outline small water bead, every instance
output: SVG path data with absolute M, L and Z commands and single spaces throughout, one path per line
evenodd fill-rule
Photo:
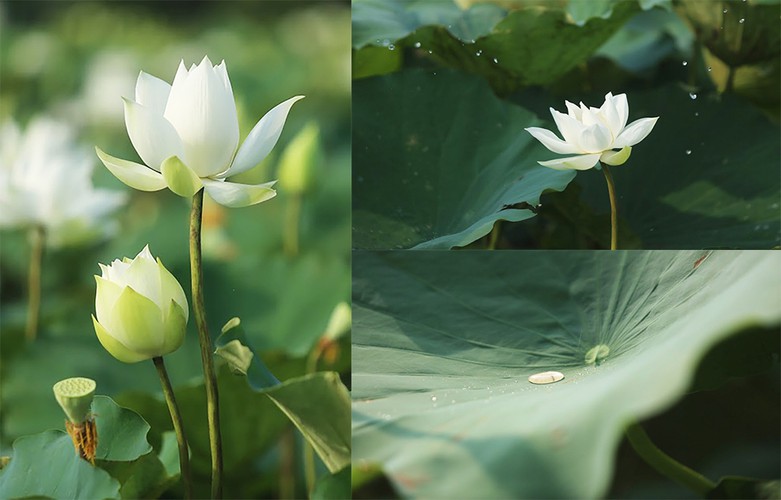
M 723 11 L 721 11 L 725 14 L 728 13 L 728 9 L 723 9 Z
M 499 60 L 498 62 L 498 58 L 493 58 L 493 62 L 496 64 L 498 64 Z
M 394 44 L 389 44 L 388 47 L 388 49 L 392 51 L 396 48 Z
M 741 18 L 739 21 L 740 24 L 743 24 L 745 22 L 745 18 Z
M 564 375 L 560 372 L 554 371 L 548 371 L 535 374 L 528 377 L 529 382 L 536 385 L 544 385 L 554 383 L 564 379 Z
M 699 112 L 695 112 L 694 115 L 696 117 L 700 116 L 699 115 Z
M 688 62 L 687 61 L 683 61 L 682 64 L 682 66 L 687 66 L 688 64 Z
M 689 93 L 689 97 L 693 100 L 697 99 L 697 94 L 695 93 Z
M 691 155 L 692 151 L 693 150 L 688 150 L 688 149 L 685 151 L 686 155 Z
M 420 48 L 421 46 L 421 42 L 416 42 L 414 45 L 415 48 Z
M 437 397 L 436 396 L 432 396 L 431 399 L 432 402 L 436 402 L 437 401 Z
M 479 50 L 474 54 L 479 57 L 480 56 L 481 56 L 483 52 L 482 50 Z
M 710 72 L 712 71 L 712 67 L 707 67 L 707 71 Z

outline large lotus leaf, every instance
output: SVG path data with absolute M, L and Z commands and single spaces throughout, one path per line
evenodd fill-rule
M 659 120 L 651 134 L 634 148 L 632 156 L 624 165 L 612 169 L 619 198 L 619 217 L 626 220 L 645 248 L 771 248 L 781 243 L 781 177 L 778 170 L 781 158 L 778 146 L 779 127 L 741 99 L 728 95 L 691 94 L 676 87 L 666 87 L 650 91 L 629 93 L 632 116 L 660 116 Z M 600 172 L 587 171 L 578 174 L 576 182 L 584 186 L 583 199 L 598 211 L 609 212 L 605 182 Z M 539 159 L 555 157 L 549 154 Z
M 64 431 L 50 430 L 38 434 L 21 437 L 14 442 L 13 457 L 8 465 L 0 473 L 0 491 L 3 498 L 47 497 L 58 499 L 78 499 L 119 498 L 120 484 L 104 470 L 94 466 L 79 457 L 75 450 L 71 438 Z
M 781 255 L 773 252 L 697 251 L 663 252 L 357 252 L 354 258 L 353 444 L 356 463 L 379 462 L 403 496 L 499 498 L 589 498 L 604 494 L 611 478 L 613 456 L 626 424 L 658 413 L 674 403 L 689 387 L 698 363 L 710 347 L 749 326 L 777 327 L 781 321 Z M 550 385 L 532 385 L 526 380 L 531 374 L 551 370 L 563 372 L 565 379 Z M 592 348 L 602 345 L 610 350 L 594 358 Z
M 467 245 L 488 233 L 497 220 L 519 221 L 534 216 L 533 210 L 510 207 L 515 204 L 536 205 L 544 190 L 562 190 L 574 176 L 573 172 L 556 171 L 539 166 L 536 161 L 548 152 L 522 128 L 540 124 L 531 113 L 498 99 L 481 79 L 447 70 L 439 70 L 433 73 L 416 70 L 356 81 L 354 85 L 354 150 L 353 239 L 356 248 L 448 248 Z
M 398 47 L 414 47 L 443 64 L 483 76 L 500 92 L 505 93 L 522 86 L 547 84 L 553 82 L 584 61 L 612 36 L 631 15 L 639 10 L 636 2 L 602 2 L 596 7 L 590 2 L 574 2 L 569 12 L 555 4 L 544 2 L 540 5 L 519 2 L 521 8 L 507 12 L 492 4 L 477 4 L 464 11 L 449 2 L 381 2 L 364 0 L 355 2 L 353 22 L 354 31 L 353 44 L 357 49 L 370 44 L 384 45 L 394 50 Z

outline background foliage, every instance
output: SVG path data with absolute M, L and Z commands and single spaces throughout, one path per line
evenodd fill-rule
M 321 336 L 335 305 L 350 298 L 350 152 L 349 3 L 339 2 L 8 2 L 0 5 L 0 117 L 24 123 L 43 112 L 75 124 L 86 149 L 97 145 L 120 158 L 137 158 L 124 128 L 121 96 L 131 96 L 140 69 L 170 82 L 181 58 L 189 65 L 207 55 L 216 63 L 225 58 L 237 102 L 242 138 L 267 110 L 296 93 L 308 96 L 293 109 L 272 158 L 243 175 L 243 182 L 260 182 L 276 178 L 278 155 L 307 123 L 319 126 L 322 153 L 316 166 L 314 188 L 303 196 L 300 220 L 300 249 L 296 254 L 284 250 L 283 240 L 291 198 L 281 185 L 276 199 L 248 208 L 228 210 L 207 201 L 203 230 L 205 293 L 210 332 L 216 338 L 226 320 L 239 315 L 249 341 L 281 381 L 305 374 L 305 357 Z M 139 412 L 152 426 L 150 441 L 157 451 L 170 424 L 152 363 L 125 365 L 112 358 L 97 342 L 89 316 L 94 309 L 96 263 L 137 254 L 146 243 L 190 293 L 187 237 L 189 202 L 167 191 L 148 193 L 132 191 L 110 175 L 96 159 L 95 183 L 129 191 L 131 201 L 118 217 L 122 228 L 113 239 L 78 248 L 47 249 L 44 259 L 41 337 L 32 345 L 24 345 L 25 289 L 28 254 L 25 232 L 4 232 L 0 241 L 0 305 L 2 402 L 0 446 L 6 456 L 15 437 L 63 427 L 63 416 L 51 394 L 52 383 L 69 376 L 88 376 L 98 381 L 98 391 Z M 252 392 L 246 381 L 220 369 L 227 497 L 304 495 L 300 467 L 302 442 L 291 424 L 266 396 Z M 190 426 L 193 466 L 200 488 L 208 478 L 208 449 L 197 337 L 192 320 L 183 347 L 165 360 Z M 349 387 L 349 339 L 344 339 L 319 368 L 338 371 Z

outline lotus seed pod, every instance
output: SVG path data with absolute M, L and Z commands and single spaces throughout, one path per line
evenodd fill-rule
M 80 377 L 75 377 L 62 380 L 58 382 L 53 386 L 53 390 L 56 400 L 72 423 L 76 424 L 80 424 L 88 419 L 96 387 L 96 382 L 92 379 Z
M 310 190 L 314 183 L 317 163 L 320 152 L 319 139 L 319 129 L 316 124 L 310 123 L 294 138 L 286 148 L 281 156 L 278 175 L 280 187 L 290 193 L 301 194 Z
M 554 371 L 546 371 L 529 376 L 528 379 L 530 383 L 538 385 L 542 385 L 554 383 L 564 379 L 564 375 L 560 372 Z

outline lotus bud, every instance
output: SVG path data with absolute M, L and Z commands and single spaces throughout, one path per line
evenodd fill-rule
M 133 259 L 114 260 L 109 266 L 99 264 L 103 275 L 95 276 L 97 284 L 96 301 L 96 314 L 92 317 L 95 330 L 99 341 L 110 354 L 122 362 L 131 363 L 162 356 L 176 350 L 182 345 L 188 319 L 188 305 L 183 289 L 177 280 L 163 265 L 159 259 L 155 260 L 147 246 Z
M 311 189 L 315 181 L 316 169 L 320 154 L 319 129 L 316 124 L 310 123 L 291 141 L 284 151 L 280 160 L 279 172 L 279 179 L 280 187 L 290 193 L 297 194 L 303 194 Z

